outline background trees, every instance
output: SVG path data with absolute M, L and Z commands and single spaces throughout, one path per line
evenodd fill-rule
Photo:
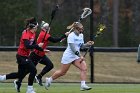
M 140 39 L 140 28 L 139 24 L 140 18 L 139 19 L 140 13 L 140 4 L 139 6 L 140 1 L 139 0 L 116 0 L 117 2 L 118 1 L 118 8 L 115 9 L 119 10 L 115 11 L 114 7 L 116 6 L 115 1 L 115 0 L 94 0 L 94 15 L 93 13 L 94 19 L 94 28 L 96 32 L 97 23 L 103 23 L 107 25 L 107 29 L 105 33 L 97 39 L 96 44 L 95 46 L 104 47 L 137 47 L 139 43 Z M 43 20 L 49 22 L 52 9 L 55 7 L 56 3 L 64 1 L 62 0 L 21 0 L 3 0 L 5 1 L 0 1 L 0 46 L 18 46 L 19 42 L 19 38 L 21 34 L 24 27 L 24 20 L 29 17 L 34 16 L 38 19 L 39 23 Z M 65 0 L 65 1 L 60 8 L 56 15 L 52 25 L 52 30 L 51 32 L 52 36 L 59 36 L 65 32 L 67 31 L 65 26 L 67 26 L 75 21 L 77 21 L 81 12 L 82 8 L 87 7 L 89 7 L 89 1 L 91 0 L 75 0 L 77 1 L 69 0 Z M 85 40 L 89 40 L 90 33 L 89 28 L 89 17 L 81 22 L 85 25 L 85 33 L 84 31 L 85 36 Z M 118 20 L 118 24 L 114 24 L 114 22 L 117 22 L 117 19 L 112 15 L 115 14 L 118 12 Z M 65 45 L 66 41 L 62 42 L 64 43 L 54 44 L 50 44 L 53 45 Z M 115 26 L 116 27 L 118 28 L 114 30 Z

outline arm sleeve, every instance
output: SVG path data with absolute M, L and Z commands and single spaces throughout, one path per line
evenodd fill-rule
M 40 51 L 43 51 L 43 49 L 36 44 L 35 45 L 35 41 L 33 45 L 30 45 L 30 41 L 26 39 L 24 39 L 24 44 L 27 49 L 36 49 Z
M 64 35 L 60 37 L 51 37 L 51 36 L 47 39 L 50 41 L 54 43 L 59 42 L 64 38 L 66 38 L 66 35 Z
M 69 45 L 71 49 L 75 54 L 76 55 L 80 57 L 80 51 L 76 50 L 74 43 L 69 43 Z
M 89 46 L 85 43 L 84 42 L 84 37 L 82 33 L 81 36 L 83 38 L 82 41 L 80 48 L 83 49 Z

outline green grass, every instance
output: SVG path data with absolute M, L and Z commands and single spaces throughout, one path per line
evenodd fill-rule
M 51 87 L 50 86 L 49 90 L 47 90 L 43 87 L 42 87 L 35 83 L 34 86 L 35 89 L 37 93 L 140 93 L 140 84 L 87 84 L 93 88 L 94 89 L 87 91 L 80 91 L 79 89 L 79 85 L 80 87 L 79 83 L 53 83 Z M 16 93 L 16 92 L 12 83 L 0 83 L 0 93 Z M 21 93 L 26 93 L 27 83 L 24 83 L 21 88 Z

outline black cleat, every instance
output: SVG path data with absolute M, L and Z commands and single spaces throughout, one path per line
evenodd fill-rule
M 16 80 L 14 80 L 14 85 L 17 92 L 18 93 L 20 92 L 21 83 Z
M 42 81 L 42 79 L 40 78 L 37 77 L 39 76 L 35 76 L 35 79 L 37 83 L 41 86 L 43 86 Z

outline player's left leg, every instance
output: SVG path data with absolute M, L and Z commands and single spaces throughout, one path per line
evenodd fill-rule
M 73 65 L 80 69 L 80 74 L 81 82 L 81 86 L 80 90 L 82 91 L 86 90 L 90 90 L 91 88 L 92 87 L 88 87 L 85 82 L 86 82 L 87 69 L 86 62 L 84 61 L 80 62 L 82 61 L 79 59 L 78 59 L 74 61 Z

